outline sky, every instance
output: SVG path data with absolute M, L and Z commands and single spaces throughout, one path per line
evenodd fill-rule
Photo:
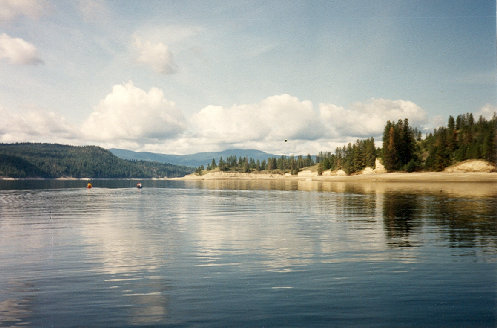
M 0 0 L 0 143 L 43 142 L 77 145 L 88 145 L 172 154 L 187 154 L 236 148 L 253 148 L 277 154 L 316 154 L 320 151 L 330 151 L 361 138 L 373 137 L 380 143 L 386 121 L 408 118 L 411 125 L 428 132 L 446 123 L 449 115 L 471 113 L 489 118 L 497 111 L 496 4 L 494 0 L 442 0 L 210 1 L 140 1 L 124 0 L 102 1 Z

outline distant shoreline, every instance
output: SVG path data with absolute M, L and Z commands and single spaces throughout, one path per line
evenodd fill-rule
M 364 182 L 368 183 L 375 182 L 433 183 L 448 182 L 493 182 L 497 183 L 497 172 L 488 173 L 478 172 L 455 173 L 441 172 L 385 173 L 363 174 L 344 176 L 322 176 L 314 175 L 308 176 L 286 175 L 275 173 L 249 173 L 227 172 L 214 172 L 205 174 L 200 176 L 191 174 L 183 177 L 165 178 L 74 178 L 70 177 L 54 178 L 22 178 L 0 177 L 0 181 L 48 181 L 52 180 L 61 181 L 87 181 L 110 180 L 126 180 L 135 181 L 140 180 L 144 181 L 151 180 L 174 181 L 191 181 L 214 180 L 289 180 L 312 181 L 343 182 L 352 182 L 356 183 Z
M 482 173 L 478 172 L 464 173 L 430 172 L 398 173 L 388 173 L 368 174 L 345 176 L 288 176 L 277 174 L 246 173 L 226 172 L 217 172 L 213 173 L 208 173 L 202 176 L 190 175 L 183 177 L 167 179 L 170 180 L 183 180 L 187 181 L 204 180 L 274 180 L 278 179 L 289 180 L 318 181 L 341 182 L 407 182 L 412 183 L 468 182 L 497 182 L 497 173 Z
M 76 178 L 70 177 L 48 178 L 40 178 L 34 177 L 24 178 L 2 177 L 0 177 L 0 181 L 50 181 L 54 180 L 59 181 L 87 181 L 110 180 L 138 180 L 142 181 L 153 180 L 170 180 L 174 178 L 109 178 Z

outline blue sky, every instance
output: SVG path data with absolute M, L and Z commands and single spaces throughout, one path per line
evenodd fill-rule
M 182 154 L 231 148 L 253 148 L 276 153 L 302 153 L 334 150 L 336 146 L 359 138 L 373 136 L 379 141 L 385 121 L 408 117 L 412 124 L 429 130 L 446 122 L 447 117 L 468 112 L 489 116 L 496 111 L 496 1 L 471 0 L 460 1 L 96 1 L 0 0 L 0 115 L 0 142 L 56 142 L 81 145 L 90 144 L 144 151 Z

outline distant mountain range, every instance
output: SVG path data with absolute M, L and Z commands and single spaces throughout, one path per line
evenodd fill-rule
M 202 152 L 186 155 L 175 155 L 146 152 L 136 152 L 128 150 L 111 148 L 109 151 L 119 158 L 130 160 L 135 160 L 152 161 L 177 165 L 193 167 L 198 167 L 202 165 L 206 166 L 211 163 L 213 157 L 218 163 L 220 156 L 224 159 L 230 156 L 253 158 L 255 160 L 266 160 L 271 157 L 279 157 L 282 155 L 276 155 L 253 149 L 230 149 L 219 152 Z

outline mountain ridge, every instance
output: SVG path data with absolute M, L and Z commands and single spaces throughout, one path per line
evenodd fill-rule
M 211 163 L 212 159 L 218 161 L 220 157 L 226 158 L 230 156 L 253 158 L 255 160 L 266 160 L 271 157 L 280 157 L 281 155 L 270 154 L 256 149 L 228 149 L 218 152 L 200 152 L 192 154 L 182 155 L 165 154 L 150 152 L 137 152 L 129 150 L 116 148 L 107 149 L 116 156 L 123 159 L 132 160 L 154 161 L 164 163 L 193 167 L 198 167 L 202 165 L 206 166 Z
M 58 178 L 62 177 L 85 178 L 155 178 L 183 176 L 192 172 L 193 168 L 149 161 L 132 161 L 119 158 L 106 149 L 96 146 L 77 146 L 42 143 L 18 143 L 14 144 L 0 144 L 0 177 L 25 178 Z

